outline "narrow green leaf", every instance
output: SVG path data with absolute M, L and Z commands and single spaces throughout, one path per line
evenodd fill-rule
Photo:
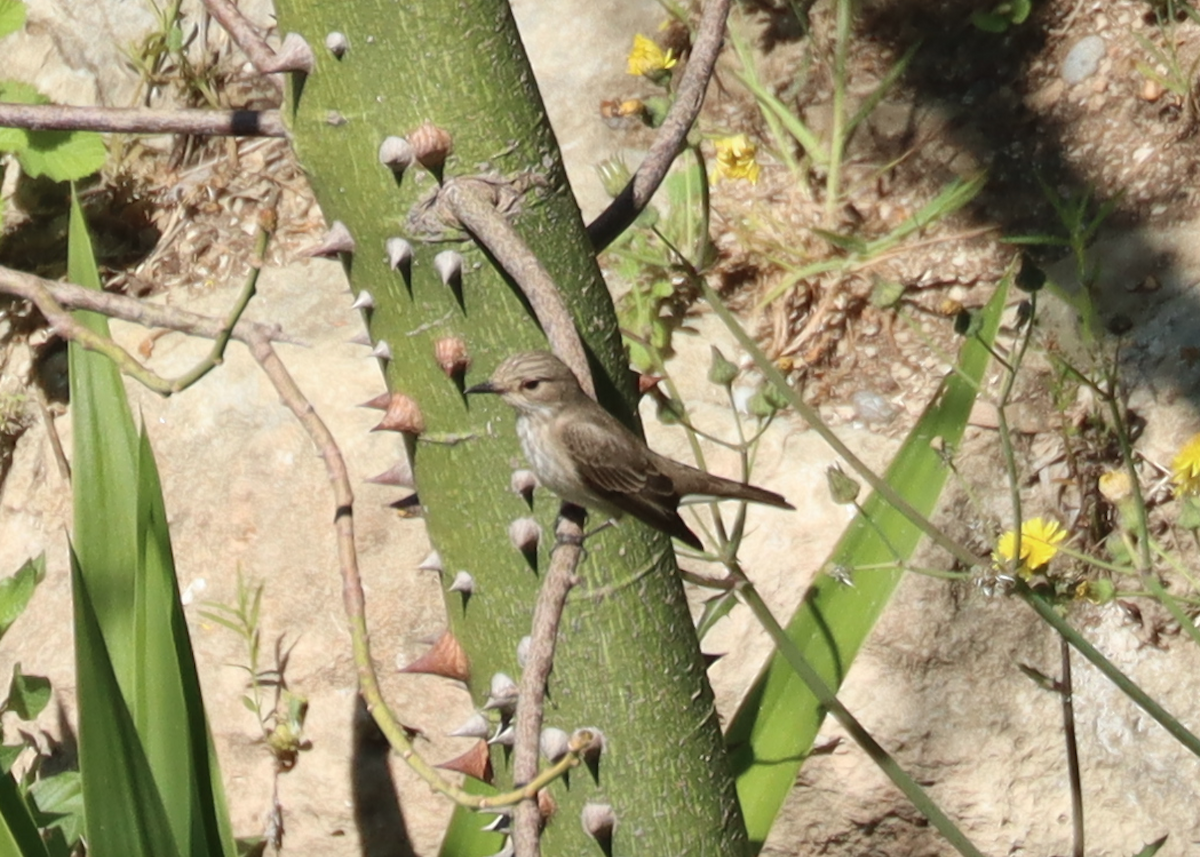
M 20 669 L 20 663 L 13 666 L 13 675 L 10 683 L 6 705 L 7 709 L 16 713 L 19 718 L 26 721 L 35 719 L 48 704 L 51 694 L 50 681 L 44 677 L 23 674 Z
M 110 812 L 132 813 L 123 801 L 144 800 L 152 789 L 154 797 L 146 812 L 168 811 L 170 815 L 152 822 L 169 826 L 173 850 L 180 846 L 193 855 L 233 854 L 235 848 L 177 590 L 161 488 L 147 438 L 136 433 L 119 374 L 108 359 L 70 346 L 71 401 L 74 413 L 75 461 L 74 471 L 75 529 L 80 580 L 86 583 L 88 608 L 92 610 L 114 686 L 103 685 L 96 691 L 116 695 L 91 704 L 110 716 L 115 709 L 128 719 L 132 734 L 119 736 L 122 743 L 135 746 L 133 763 L 147 768 L 130 772 L 131 788 L 108 796 Z M 80 285 L 98 288 L 99 279 L 78 200 L 73 197 L 67 273 Z M 85 748 L 83 686 L 80 682 L 81 755 L 107 759 L 93 771 L 121 764 L 121 757 L 105 758 L 115 739 L 108 734 L 106 746 Z M 108 333 L 105 319 L 79 312 L 80 320 L 102 333 Z M 84 768 L 90 826 L 95 818 L 90 788 L 103 788 L 89 782 Z M 103 728 L 93 725 L 89 735 L 105 734 Z M 77 653 L 77 658 L 96 656 L 92 652 Z M 154 826 L 147 835 L 159 836 Z
M 36 825 L 15 781 L 9 773 L 0 774 L 0 854 L 16 857 L 50 857 Z
M 18 571 L 11 576 L 0 580 L 0 639 L 4 635 L 24 610 L 34 591 L 45 575 L 45 557 L 43 553 L 35 559 L 27 560 Z
M 846 587 L 828 573 L 819 574 L 786 631 L 827 684 L 837 689 L 900 579 L 902 571 L 883 568 L 907 559 L 920 541 L 921 531 L 874 495 L 847 530 L 827 563 L 827 567 L 871 567 L 877 569 L 855 576 L 855 587 Z M 777 653 L 760 675 L 731 722 L 726 737 L 738 783 L 738 791 L 750 838 L 760 849 L 825 716 L 815 697 Z M 953 448 L 961 437 L 975 397 L 975 387 L 988 364 L 989 354 L 983 343 L 994 338 L 1007 293 L 1007 281 L 999 287 L 984 312 L 987 322 L 979 340 L 967 341 L 959 357 L 960 372 L 950 375 L 887 471 L 887 480 L 919 513 L 931 514 L 949 472 L 935 446 Z
M 233 854 L 235 847 L 226 812 L 215 755 L 211 751 L 211 741 L 187 626 L 179 598 L 168 524 L 158 473 L 148 437 L 144 431 L 140 433 L 137 477 L 139 568 L 135 599 L 138 663 L 132 707 L 155 778 L 170 813 L 173 829 L 181 845 L 190 837 L 190 852 L 196 855 Z M 223 831 L 230 834 L 224 842 Z
M 1148 844 L 1133 857 L 1154 857 L 1161 849 L 1168 839 L 1168 835 L 1163 835 L 1162 837 Z
M 89 853 L 102 857 L 179 857 L 180 853 L 172 834 L 163 801 L 155 783 L 130 711 L 125 703 L 100 626 L 100 616 L 83 575 L 78 556 L 72 546 L 70 553 L 75 621 L 77 694 L 79 714 L 79 751 L 84 800 L 87 808 L 86 824 Z

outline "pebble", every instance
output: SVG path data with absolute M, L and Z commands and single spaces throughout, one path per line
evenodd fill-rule
M 1074 44 L 1063 61 L 1061 68 L 1061 76 L 1068 85 L 1073 85 L 1081 82 L 1094 74 L 1098 69 L 1100 62 L 1106 54 L 1106 47 L 1104 39 L 1096 35 L 1091 35 L 1083 38 Z
M 857 417 L 868 424 L 885 424 L 891 422 L 897 414 L 896 408 L 885 398 L 877 393 L 867 390 L 862 390 L 853 394 L 852 401 Z

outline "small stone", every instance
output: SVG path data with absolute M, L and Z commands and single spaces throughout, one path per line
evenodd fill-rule
M 1063 61 L 1061 67 L 1060 72 L 1063 79 L 1068 85 L 1075 85 L 1092 76 L 1098 70 L 1100 62 L 1106 54 L 1106 45 L 1104 39 L 1096 34 L 1081 39 L 1074 44 Z

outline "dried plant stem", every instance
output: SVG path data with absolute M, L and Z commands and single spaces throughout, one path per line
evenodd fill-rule
M 486 248 L 518 285 L 531 305 L 554 351 L 575 374 L 586 393 L 594 399 L 595 392 L 583 345 L 570 312 L 554 281 L 505 216 L 474 187 L 470 179 L 449 181 L 442 194 L 450 210 L 465 228 Z
M 90 107 L 55 105 L 36 105 L 0 103 L 0 126 L 36 130 L 83 130 L 112 133 L 155 134 L 178 134 L 212 136 L 286 137 L 287 133 L 278 111 L 171 109 Z
M 442 194 L 451 212 L 508 273 L 530 304 L 555 353 L 571 368 L 588 396 L 595 398 L 595 388 L 581 338 L 565 302 L 554 281 L 505 216 L 479 192 L 468 178 L 449 181 Z M 575 572 L 582 555 L 583 527 L 565 503 L 557 526 L 557 542 L 549 569 L 541 587 L 533 618 L 530 649 L 522 673 L 516 715 L 513 757 L 514 785 L 518 788 L 537 779 L 539 742 L 547 682 L 552 668 L 557 634 L 568 593 L 577 581 Z M 516 857 L 539 857 L 541 818 L 534 790 L 515 808 L 512 840 Z
M 315 60 L 311 50 L 301 37 L 291 34 L 287 36 L 278 52 L 272 49 L 252 24 L 230 0 L 203 0 L 205 7 L 209 13 L 226 31 L 260 73 L 267 75 L 279 72 L 294 71 L 311 72 Z
M 515 722 L 514 748 L 512 761 L 514 785 L 520 786 L 537 776 L 539 741 L 543 716 L 545 690 L 552 666 L 558 630 L 568 594 L 578 581 L 575 572 L 582 553 L 582 528 L 577 520 L 562 514 L 557 529 L 558 538 L 547 574 L 540 590 L 533 617 L 530 646 L 521 678 Z M 512 833 L 516 857 L 537 857 L 540 853 L 539 835 L 541 824 L 540 812 L 535 797 L 519 803 L 515 809 Z

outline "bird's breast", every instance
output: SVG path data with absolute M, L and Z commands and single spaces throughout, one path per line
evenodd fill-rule
M 517 422 L 517 432 L 525 457 L 541 484 L 563 499 L 580 506 L 594 506 L 594 502 L 579 476 L 571 455 L 555 435 L 553 421 L 540 419 L 535 416 L 522 415 Z

